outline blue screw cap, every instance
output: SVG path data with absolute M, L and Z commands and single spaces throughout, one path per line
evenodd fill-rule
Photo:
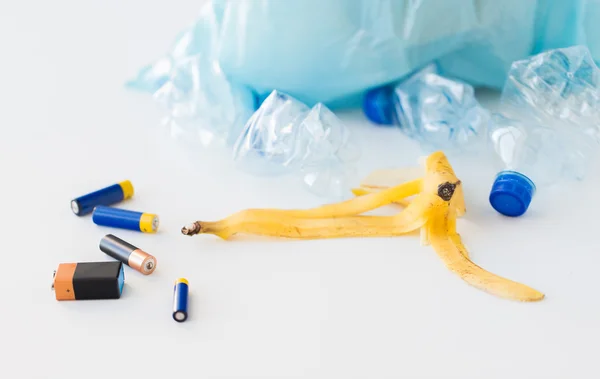
M 386 126 L 394 124 L 394 118 L 393 113 L 394 109 L 393 100 L 393 95 L 394 87 L 390 85 L 387 86 L 379 87 L 368 91 L 365 95 L 363 102 L 363 112 L 369 120 L 376 124 Z
M 513 171 L 502 171 L 497 176 L 492 187 L 489 198 L 490 203 L 494 209 L 505 216 L 516 217 L 523 215 L 527 210 L 535 193 L 536 189 L 535 184 L 526 176 L 520 173 Z

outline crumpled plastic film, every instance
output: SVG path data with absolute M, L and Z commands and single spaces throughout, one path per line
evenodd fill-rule
M 355 165 L 360 155 L 360 150 L 352 139 L 346 126 L 323 104 L 319 103 L 310 108 L 293 97 L 277 91 L 273 91 L 249 120 L 234 147 L 234 159 L 238 167 L 243 171 L 257 175 L 274 176 L 292 174 L 302 179 L 305 186 L 312 192 L 320 196 L 331 197 L 342 197 L 348 193 L 355 178 Z
M 156 100 L 169 112 L 165 120 L 173 134 L 188 140 L 196 140 L 205 146 L 212 143 L 232 145 L 239 135 L 245 123 L 257 106 L 257 99 L 253 91 L 246 86 L 231 82 L 222 71 L 216 59 L 220 38 L 220 11 L 209 3 L 202 11 L 201 16 L 197 22 L 182 32 L 178 37 L 169 53 L 142 69 L 136 78 L 128 82 L 127 87 L 153 93 Z

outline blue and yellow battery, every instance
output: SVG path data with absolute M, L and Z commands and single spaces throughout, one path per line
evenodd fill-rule
M 187 279 L 183 278 L 180 278 L 175 281 L 174 292 L 173 307 L 173 311 L 172 316 L 175 321 L 179 322 L 183 322 L 187 320 L 188 316 L 188 305 L 189 287 L 189 283 Z
M 128 180 L 121 182 L 96 191 L 79 197 L 71 201 L 71 210 L 78 216 L 82 216 L 91 213 L 95 207 L 100 205 L 107 206 L 115 204 L 132 197 L 134 193 L 133 184 Z
M 146 213 L 110 207 L 104 206 L 96 206 L 93 212 L 92 219 L 94 223 L 98 225 L 118 228 L 143 232 L 146 233 L 153 233 L 157 232 L 159 225 L 159 217 L 155 214 Z
M 64 263 L 60 264 L 54 274 L 52 288 L 55 292 L 56 300 L 63 301 L 67 300 L 120 299 L 124 284 L 124 272 L 122 262 L 82 262 L 80 263 Z

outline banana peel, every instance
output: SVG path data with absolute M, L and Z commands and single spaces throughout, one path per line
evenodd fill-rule
M 443 152 L 435 152 L 425 159 L 423 168 L 407 171 L 389 170 L 373 172 L 353 193 L 358 197 L 345 201 L 304 210 L 260 209 L 247 209 L 215 222 L 197 221 L 182 228 L 183 235 L 213 234 L 227 240 L 238 234 L 250 234 L 282 238 L 313 239 L 353 237 L 373 237 L 398 236 L 419 230 L 422 245 L 431 245 L 449 270 L 476 288 L 506 299 L 528 302 L 543 300 L 545 294 L 525 285 L 488 272 L 471 261 L 456 228 L 456 219 L 466 213 L 463 187 Z M 362 213 L 390 204 L 401 204 L 404 208 L 398 214 L 391 216 L 369 216 Z M 395 185 L 400 178 L 407 182 Z

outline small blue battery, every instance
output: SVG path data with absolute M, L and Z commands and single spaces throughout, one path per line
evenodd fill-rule
M 106 206 L 118 203 L 133 196 L 134 192 L 133 186 L 129 180 L 124 181 L 96 191 L 79 197 L 71 201 L 71 210 L 78 216 L 82 216 L 91 213 L 96 206 L 102 205 Z
M 109 207 L 103 206 L 98 206 L 94 208 L 92 218 L 93 222 L 98 225 L 118 228 L 130 230 L 139 231 L 146 233 L 154 233 L 158 230 L 159 224 L 159 218 L 156 214 L 145 213 Z
M 188 316 L 188 305 L 189 283 L 186 278 L 180 278 L 176 280 L 174 288 L 174 298 L 173 311 L 172 316 L 175 321 L 179 322 L 183 322 L 187 320 Z

